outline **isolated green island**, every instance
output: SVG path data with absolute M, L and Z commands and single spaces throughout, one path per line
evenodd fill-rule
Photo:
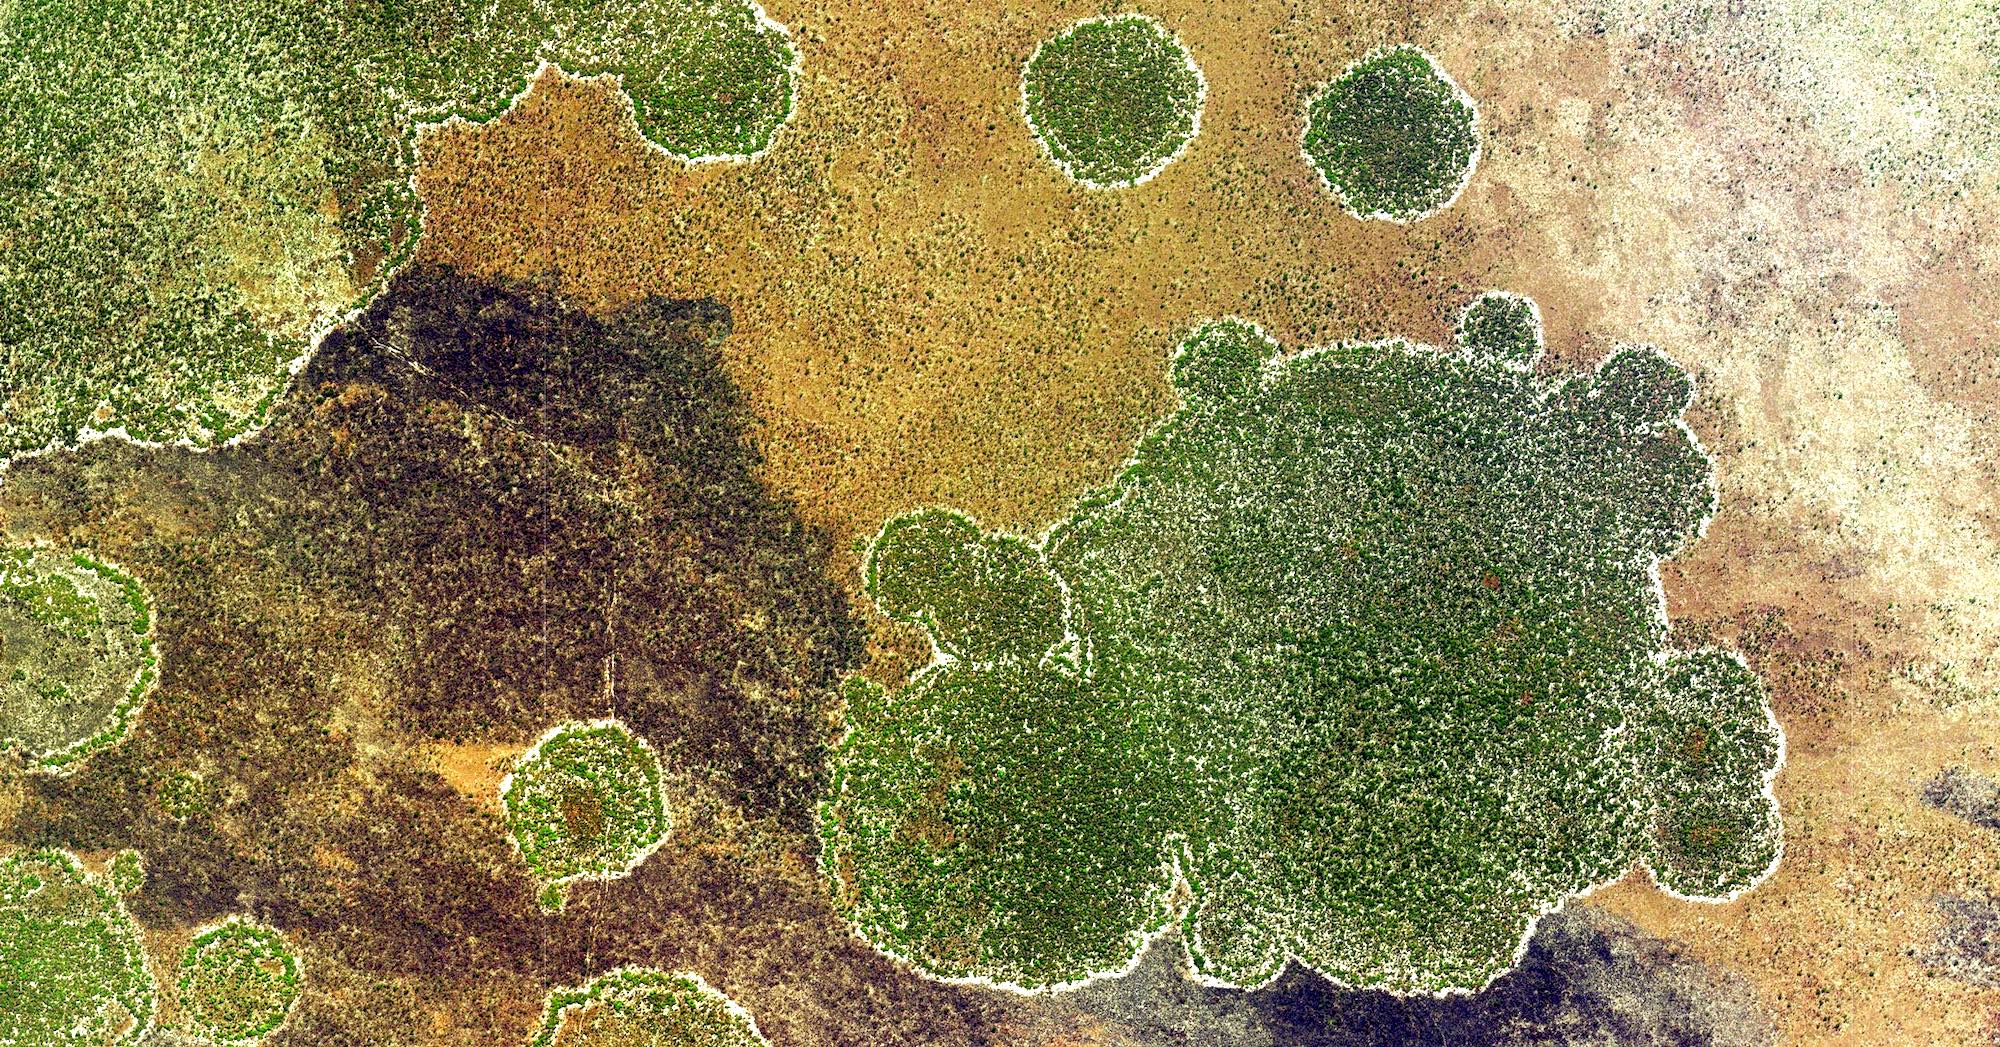
M 1206 92 L 1204 77 L 1184 46 L 1153 18 L 1131 14 L 1085 19 L 1040 45 L 1022 71 L 1023 110 L 1031 129 L 1047 155 L 1071 178 L 1091 188 L 1129 187 L 1150 179 L 1180 154 L 1197 135 Z
M 176 975 L 177 1001 L 188 1028 L 209 1041 L 233 1044 L 252 1044 L 282 1026 L 300 993 L 300 963 L 286 939 L 278 931 L 238 916 L 197 933 L 185 952 Z
M 68 0 L 20 0 L 0 6 L 0 229 L 0 442 L 0 456 L 72 440 L 84 431 L 121 429 L 138 438 L 212 445 L 259 425 L 292 364 L 334 319 L 371 297 L 414 247 L 420 225 L 412 178 L 420 124 L 453 116 L 484 118 L 501 112 L 544 60 L 578 74 L 618 73 L 648 138 L 688 162 L 758 155 L 792 113 L 797 53 L 787 34 L 748 0 L 646 0 L 613 7 L 577 0 L 359 0 L 355 2 L 164 0 L 87 7 Z
M 1544 349 L 1542 324 L 1538 306 L 1531 298 L 1507 292 L 1490 291 L 1477 296 L 1461 313 L 1455 332 L 1459 345 L 1473 354 L 1486 356 L 1520 368 L 1532 368 Z
M 538 900 L 545 908 L 560 909 L 564 903 L 567 885 L 579 879 L 605 879 L 625 875 L 664 840 L 672 821 L 661 790 L 662 772 L 655 752 L 643 741 L 613 719 L 561 725 L 547 733 L 519 760 L 500 788 L 507 824 L 520 853 L 542 890 Z
M 548 1000 L 543 1022 L 528 1047 L 769 1047 L 749 1015 L 697 976 L 632 967 L 612 971 L 577 989 L 557 990 Z
M 1127 966 L 1147 935 L 1179 917 L 1198 972 L 1236 986 L 1263 984 L 1291 958 L 1344 983 L 1409 992 L 1477 988 L 1512 964 L 1535 916 L 1643 861 L 1665 888 L 1696 898 L 1721 898 L 1757 883 L 1779 854 L 1779 821 L 1769 787 L 1782 740 L 1756 677 L 1732 653 L 1670 650 L 1656 565 L 1698 535 L 1716 500 L 1709 462 L 1680 419 L 1692 389 L 1682 369 L 1650 348 L 1620 348 L 1592 374 L 1545 380 L 1506 325 L 1471 324 L 1457 352 L 1393 340 L 1335 345 L 1287 357 L 1255 326 L 1228 319 L 1198 327 L 1173 355 L 1170 378 L 1185 402 L 1143 438 L 1128 465 L 1038 541 L 987 532 L 952 510 L 926 509 L 890 520 L 870 547 L 863 584 L 886 614 L 926 628 L 939 657 L 893 693 L 856 679 L 821 821 L 825 865 L 840 904 L 866 939 L 933 975 L 1033 988 L 1064 985 Z
M 155 1009 L 155 986 L 144 960 L 138 929 L 126 912 L 117 887 L 86 872 L 71 854 L 49 851 L 0 857 L 0 1043 L 16 1047 L 108 1047 L 139 1042 L 150 1027 Z
M 0 549 L 0 751 L 14 750 L 40 770 L 62 770 L 90 753 L 124 737 L 154 681 L 157 663 L 153 643 L 150 600 L 138 582 L 120 571 L 80 554 L 38 547 Z
M 1309 102 L 1303 151 L 1348 212 L 1359 218 L 1407 222 L 1423 218 L 1449 205 L 1468 182 L 1480 152 L 1476 106 L 1434 60 L 1419 48 L 1404 45 L 1375 50 L 1354 63 Z

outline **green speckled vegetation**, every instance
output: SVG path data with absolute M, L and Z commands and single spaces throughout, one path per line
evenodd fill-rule
M 253 1042 L 282 1026 L 299 994 L 300 966 L 288 942 L 279 932 L 241 918 L 233 918 L 197 934 L 183 956 L 176 976 L 177 1002 L 187 1028 L 209 1040 L 237 1044 Z
M 1454 354 L 1397 341 L 1345 344 L 1278 360 L 1276 345 L 1250 324 L 1224 320 L 1195 330 L 1171 362 L 1184 405 L 1150 433 L 1111 486 L 1089 496 L 1039 544 L 981 533 L 960 515 L 930 509 L 889 522 L 871 550 L 864 583 L 886 614 L 925 626 L 946 657 L 893 693 L 856 681 L 821 828 L 838 898 L 865 937 L 933 973 L 1042 987 L 1121 967 L 1166 919 L 1176 872 L 1191 886 L 1186 941 L 1201 972 L 1243 986 L 1274 977 L 1288 956 L 1349 983 L 1408 991 L 1477 987 L 1510 964 L 1533 915 L 1644 860 L 1670 889 L 1710 897 L 1750 886 L 1776 859 L 1778 817 L 1764 786 L 1780 744 L 1757 680 L 1735 657 L 1717 652 L 1669 653 L 1653 568 L 1697 534 L 1714 501 L 1709 464 L 1679 420 L 1692 388 L 1682 370 L 1652 349 L 1622 348 L 1595 373 L 1553 383 L 1521 369 L 1510 348 Z
M 791 113 L 796 52 L 785 33 L 744 0 L 649 0 L 613 7 L 572 0 L 457 0 L 217 3 L 212 0 L 15 0 L 0 6 L 0 106 L 8 126 L 0 141 L 0 404 L 0 455 L 70 439 L 85 429 L 123 428 L 138 437 L 212 444 L 258 425 L 286 377 L 286 366 L 331 319 L 370 296 L 415 243 L 418 207 L 410 185 L 418 124 L 456 114 L 482 118 L 501 110 L 544 58 L 579 73 L 619 72 L 650 138 L 683 159 L 742 157 L 762 151 Z
M 1155 20 L 1139 14 L 1085 20 L 1041 45 L 1024 68 L 1022 89 L 1025 118 L 1046 152 L 1072 179 L 1095 188 L 1124 187 L 1149 179 L 1171 161 L 1197 134 L 1206 91 L 1202 75 L 1185 48 Z
M 1403 222 L 1422 218 L 1448 205 L 1469 179 L 1480 149 L 1476 108 L 1428 55 L 1414 47 L 1400 46 L 1375 51 L 1356 62 L 1309 102 L 1303 151 L 1349 211 L 1358 217 Z
M 0 748 L 20 751 L 34 766 L 59 769 L 124 736 L 153 682 L 156 670 L 149 600 L 135 579 L 87 557 L 37 547 L 0 550 Z
M 15 1047 L 107 1047 L 138 1042 L 151 1023 L 155 1005 L 153 981 L 145 965 L 138 932 L 113 888 L 86 874 L 74 858 L 60 851 L 0 857 L 0 1043 Z
M 119 895 L 130 895 L 141 889 L 145 883 L 146 875 L 143 857 L 136 850 L 126 849 L 116 853 L 108 865 L 106 874 L 110 885 Z
M 1531 298 L 1515 294 L 1495 291 L 1482 294 L 1471 302 L 1461 314 L 1456 331 L 1458 345 L 1467 352 L 1492 358 L 1523 368 L 1533 367 L 1543 352 L 1543 332 L 1538 308 Z
M 661 768 L 652 749 L 614 720 L 562 725 L 549 733 L 519 761 L 501 788 L 509 830 L 542 890 L 541 901 L 547 908 L 561 907 L 565 885 L 577 879 L 622 876 L 663 840 L 672 822 L 661 791 Z
M 592 980 L 582 988 L 558 991 L 550 995 L 543 1023 L 528 1047 L 549 1047 L 559 1041 L 566 1047 L 767 1047 L 768 1043 L 748 1015 L 696 976 L 639 968 L 622 968 Z
M 199 773 L 188 771 L 173 771 L 160 777 L 155 786 L 155 800 L 164 814 L 178 822 L 183 822 L 208 810 L 212 801 L 208 784 Z

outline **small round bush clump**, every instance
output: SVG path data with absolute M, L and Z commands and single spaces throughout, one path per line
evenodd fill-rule
M 615 720 L 563 724 L 545 735 L 516 765 L 501 787 L 508 826 L 520 851 L 543 890 L 540 901 L 547 908 L 561 908 L 565 885 L 579 879 L 605 879 L 624 875 L 662 842 L 671 824 L 661 789 L 662 770 L 652 749 Z
M 769 1047 L 750 1015 L 694 974 L 672 974 L 648 968 L 622 968 L 598 977 L 581 988 L 556 991 L 548 999 L 544 1021 L 529 1047 L 545 1047 L 558 1042 L 568 1047 Z
M 1472 300 L 1460 315 L 1456 331 L 1458 345 L 1469 354 L 1497 360 L 1518 368 L 1532 368 L 1543 352 L 1543 332 L 1539 309 L 1531 298 L 1507 292 L 1489 291 Z
M 374 296 L 414 249 L 422 223 L 412 178 L 421 128 L 446 118 L 486 119 L 505 109 L 544 60 L 580 75 L 617 74 L 648 139 L 687 163 L 747 160 L 764 153 L 793 112 L 800 54 L 786 31 L 750 0 L 357 0 L 322 4 L 275 0 L 182 0 L 80 8 L 69 0 L 9 0 L 0 11 L 0 244 L 0 456 L 71 441 L 88 432 L 121 430 L 136 438 L 211 447 L 262 425 L 297 360 L 338 317 Z
M 282 1026 L 299 995 L 300 965 L 286 939 L 277 930 L 234 917 L 197 935 L 182 958 L 177 982 L 179 1006 L 190 1029 L 211 1040 L 236 1044 L 252 1043 Z
M 1040 45 L 1023 72 L 1022 88 L 1025 117 L 1045 152 L 1069 177 L 1091 188 L 1126 188 L 1150 179 L 1178 156 L 1197 135 L 1207 85 L 1188 51 L 1158 22 L 1141 14 L 1088 19 Z
M 1407 222 L 1423 218 L 1451 204 L 1469 180 L 1480 150 L 1477 111 L 1472 101 L 1427 53 L 1407 45 L 1377 50 L 1353 64 L 1309 103 L 1303 152 L 1349 212 L 1360 218 Z

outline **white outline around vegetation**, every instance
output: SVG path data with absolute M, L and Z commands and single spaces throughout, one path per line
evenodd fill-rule
M 1483 155 L 1483 138 L 1481 113 L 1476 101 L 1444 68 L 1440 62 L 1424 48 L 1411 44 L 1391 44 L 1376 47 L 1349 63 L 1342 71 L 1318 86 L 1307 95 L 1299 139 L 1299 153 L 1316 174 L 1322 186 L 1329 191 L 1348 215 L 1360 221 L 1384 221 L 1399 225 L 1409 225 L 1432 217 L 1454 206 L 1473 179 Z M 1311 113 L 1313 105 L 1334 85 L 1365 63 L 1399 50 L 1408 50 L 1420 55 L 1471 114 L 1470 129 L 1474 145 L 1464 171 L 1449 196 L 1436 206 L 1421 212 L 1401 215 L 1390 212 L 1360 212 L 1351 205 L 1344 191 L 1337 186 L 1310 153 L 1308 146 L 1312 126 Z
M 1141 13 L 1131 12 L 1123 14 L 1100 15 L 1079 20 L 1040 42 L 1022 67 L 1019 77 L 1019 112 L 1042 156 L 1057 166 L 1069 182 L 1094 191 L 1107 191 L 1137 187 L 1151 181 L 1188 151 L 1200 135 L 1208 88 L 1205 74 L 1184 42 L 1155 17 Z M 1099 182 L 1077 175 L 1074 164 L 1057 155 L 1047 134 L 1036 123 L 1029 104 L 1028 73 L 1048 45 L 1068 37 L 1080 27 L 1091 24 L 1108 24 L 1126 21 L 1145 22 L 1177 50 L 1197 83 L 1191 123 L 1186 137 L 1175 150 L 1133 178 L 1109 182 Z
M 1619 874 L 1534 905 L 1508 964 L 1494 971 L 1479 986 L 1408 990 L 1353 982 L 1320 971 L 1287 947 L 1267 978 L 1250 985 L 1203 973 L 1195 961 L 1200 949 L 1194 890 L 1185 871 L 1187 841 L 1181 832 L 1164 833 L 1160 843 L 1165 880 L 1154 888 L 1147 902 L 1159 915 L 1124 936 L 1133 946 L 1130 957 L 1117 967 L 1091 971 L 1077 978 L 1033 987 L 980 975 L 936 975 L 914 959 L 867 936 L 854 919 L 845 920 L 850 936 L 919 976 L 939 983 L 987 988 L 1027 997 L 1057 994 L 1123 976 L 1135 970 L 1156 940 L 1178 929 L 1183 933 L 1182 976 L 1201 986 L 1255 991 L 1272 985 L 1292 965 L 1307 970 L 1340 988 L 1382 992 L 1401 999 L 1474 996 L 1519 967 L 1543 918 L 1643 870 L 1656 890 L 1679 901 L 1718 905 L 1731 903 L 1765 883 L 1782 864 L 1785 848 L 1782 810 L 1774 783 L 1788 761 L 1788 739 L 1759 677 L 1760 707 L 1775 739 L 1776 757 L 1763 772 L 1759 793 L 1769 806 L 1774 850 L 1768 865 L 1743 885 L 1719 896 L 1686 895 L 1663 884 L 1644 852 L 1634 853 Z M 1207 319 L 1190 326 L 1169 355 L 1169 367 L 1192 338 L 1212 326 L 1233 322 L 1249 328 L 1276 351 L 1259 366 L 1258 387 L 1263 389 L 1295 362 L 1358 347 L 1393 347 L 1408 354 L 1466 359 L 1463 347 L 1445 348 L 1394 336 L 1340 340 L 1285 353 L 1280 343 L 1255 322 L 1231 315 Z M 1135 438 L 1132 451 L 1115 467 L 1107 484 L 1080 495 L 1063 515 L 1031 541 L 1064 596 L 1065 643 L 1077 643 L 1070 624 L 1073 611 L 1068 582 L 1048 563 L 1046 552 L 1084 499 L 1115 486 L 1115 496 L 1091 504 L 1094 513 L 1119 503 L 1131 487 L 1124 481 L 1155 431 L 1175 420 L 1190 404 L 1183 393 L 1178 406 L 1165 412 Z M 1652 618 L 1670 644 L 1673 633 L 1660 565 L 1686 552 L 1705 535 L 1720 504 L 1716 462 L 1685 418 L 1685 411 L 1676 411 L 1669 424 L 1683 433 L 1706 467 L 1708 504 L 1701 509 L 1693 533 L 1649 563 L 1647 573 Z M 1595 379 L 1610 361 L 1629 350 L 1649 351 L 1673 363 L 1689 380 L 1691 400 L 1696 388 L 1695 374 L 1652 345 L 1616 342 L 1587 371 L 1546 378 L 1527 374 L 1538 389 L 1538 403 L 1547 404 L 1573 382 Z M 1689 649 L 1663 648 L 1652 652 L 1649 659 L 1659 667 L 1679 656 L 1716 653 L 1749 667 L 1739 651 L 1708 645 Z M 917 511 L 936 510 L 955 514 L 978 526 L 973 516 L 955 508 L 925 505 L 894 513 L 878 530 L 861 562 L 864 572 L 888 523 Z M 932 641 L 933 657 L 901 687 L 908 687 L 953 660 Z M 831 886 L 843 882 L 828 863 L 832 849 L 822 846 L 818 864 Z M 839 794 L 829 793 L 820 806 L 835 804 Z M 841 741 L 855 730 L 851 724 L 843 727 Z M 1531 372 L 1534 368 L 1509 366 L 1512 371 Z M 1541 318 L 1538 304 L 1534 313 L 1538 332 Z

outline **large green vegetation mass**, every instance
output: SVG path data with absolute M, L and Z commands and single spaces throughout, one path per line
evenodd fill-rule
M 15 750 L 40 769 L 59 769 L 124 736 L 154 680 L 156 667 L 149 600 L 136 580 L 88 557 L 47 548 L 17 547 L 0 551 L 0 750 Z
M 546 908 L 559 908 L 564 900 L 563 886 L 577 879 L 621 876 L 663 839 L 670 827 L 670 815 L 661 792 L 662 769 L 653 750 L 619 723 L 608 721 L 565 724 L 551 731 L 518 763 L 502 787 L 502 800 L 512 837 L 543 891 L 541 901 Z
M 1095 189 L 1129 186 L 1154 176 L 1196 136 L 1205 96 L 1204 79 L 1186 49 L 1156 21 L 1141 14 L 1084 20 L 1040 46 L 1024 68 L 1022 89 L 1025 115 L 1047 154 L 1072 178 Z
M 893 694 L 861 681 L 849 686 L 848 733 L 834 753 L 835 790 L 821 811 L 824 859 L 842 905 L 867 939 L 935 974 L 1047 987 L 1120 967 L 1172 916 L 1175 879 L 1190 885 L 1185 937 L 1200 972 L 1241 986 L 1265 982 L 1291 957 L 1346 983 L 1407 991 L 1478 987 L 1510 964 L 1533 916 L 1643 860 L 1669 889 L 1708 898 L 1751 886 L 1775 860 L 1779 822 L 1766 786 L 1781 744 L 1758 681 L 1736 656 L 1712 650 L 1671 652 L 1654 569 L 1698 532 L 1714 501 L 1709 463 L 1679 419 L 1692 390 L 1686 373 L 1653 349 L 1621 348 L 1596 373 L 1555 382 L 1536 376 L 1509 345 L 1449 353 L 1396 340 L 1338 345 L 1279 360 L 1276 345 L 1249 324 L 1223 320 L 1194 330 L 1171 362 L 1184 405 L 1146 435 L 1128 466 L 1038 542 L 986 532 L 951 510 L 923 510 L 889 521 L 869 551 L 864 584 L 887 615 L 924 626 L 942 657 Z
M 12 0 L 0 8 L 0 371 L 0 455 L 74 438 L 81 430 L 122 428 L 138 438 L 211 444 L 256 426 L 285 380 L 287 366 L 333 318 L 369 297 L 415 244 L 419 210 L 411 184 L 418 125 L 454 115 L 485 117 L 502 109 L 543 59 L 580 74 L 619 73 L 650 139 L 686 160 L 744 156 L 762 151 L 791 112 L 796 53 L 787 35 L 746 0 L 648 0 L 613 6 L 582 0 L 359 0 L 350 4 L 303 0 Z
M 558 991 L 550 995 L 543 1024 L 530 1042 L 530 1047 L 548 1047 L 559 1042 L 565 1047 L 769 1047 L 750 1017 L 724 995 L 693 975 L 668 973 L 644 968 L 621 968 L 594 979 L 582 988 Z
M 1420 49 L 1404 45 L 1378 50 L 1357 61 L 1309 102 L 1303 150 L 1349 212 L 1361 218 L 1406 222 L 1422 218 L 1448 205 L 1468 181 L 1479 154 L 1477 110 L 1437 64 Z
M 138 1042 L 151 1024 L 155 1003 L 153 981 L 145 965 L 138 930 L 111 887 L 88 873 L 67 853 L 50 851 L 0 857 L 0 1043 L 15 1047 L 107 1047 Z

